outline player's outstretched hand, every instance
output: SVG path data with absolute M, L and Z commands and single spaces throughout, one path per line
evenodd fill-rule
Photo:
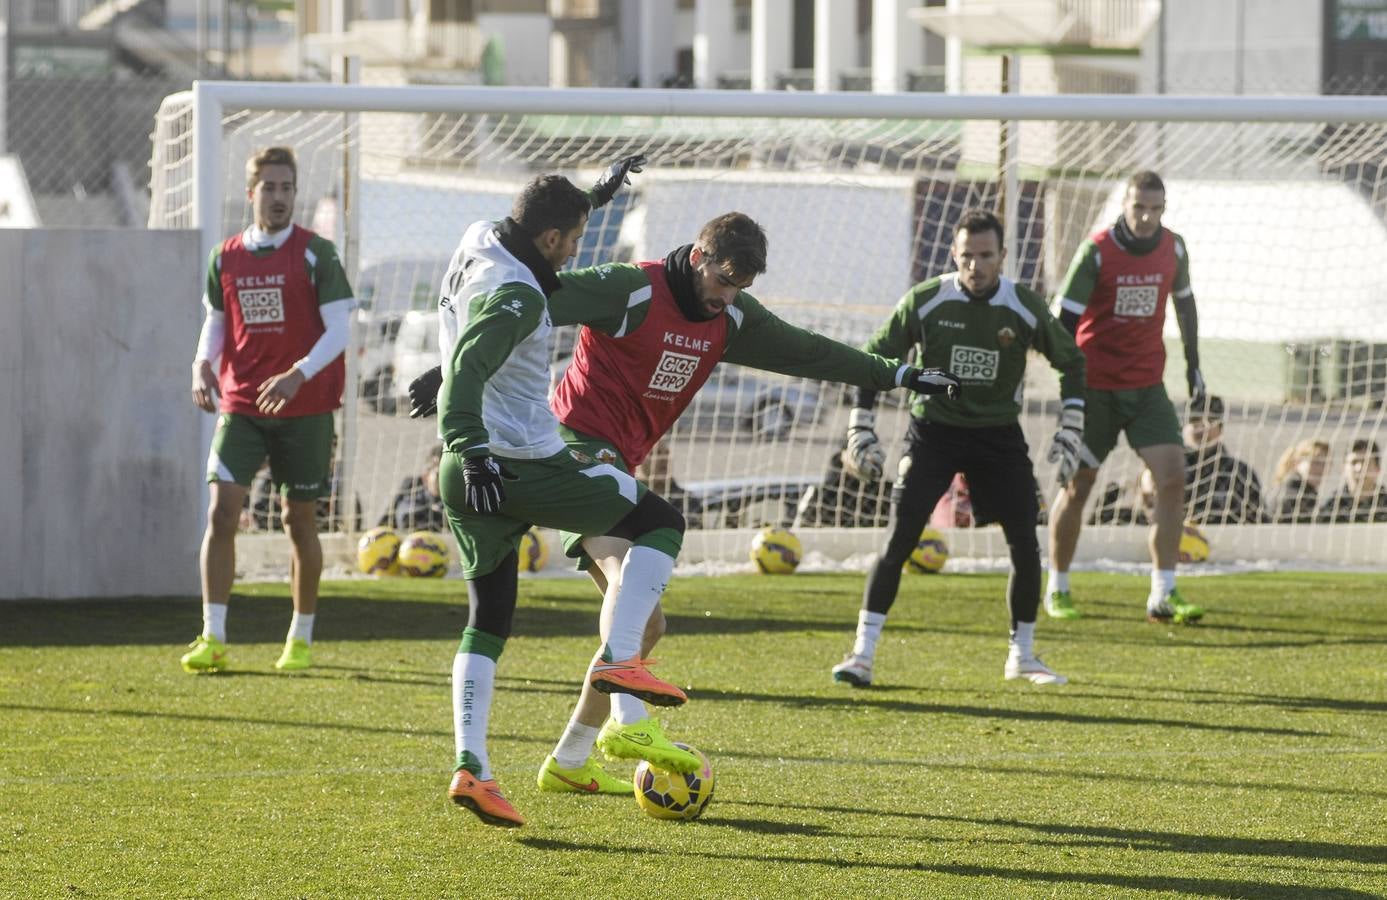
M 466 504 L 473 509 L 482 513 L 497 513 L 506 496 L 503 484 L 504 480 L 515 480 L 516 476 L 489 455 L 465 458 L 462 462 Z
M 412 380 L 408 388 L 411 418 L 421 418 L 433 416 L 437 411 L 437 396 L 442 383 L 441 367 L 434 367 Z
M 865 483 L 874 482 L 881 478 L 885 462 L 885 451 L 874 432 L 875 416 L 871 410 L 856 407 L 851 411 L 847 435 L 847 445 L 841 456 L 845 471 L 854 478 Z
M 961 394 L 961 381 L 947 370 L 936 368 L 911 369 L 904 384 L 910 390 L 917 393 L 928 395 L 946 394 L 950 399 L 957 399 Z
M 1063 410 L 1060 417 L 1060 428 L 1054 436 L 1046 458 L 1052 463 L 1058 463 L 1058 477 L 1061 484 L 1067 484 L 1081 465 L 1096 468 L 1099 462 L 1083 442 L 1083 436 L 1085 415 L 1082 409 L 1071 407 Z
M 630 184 L 629 174 L 642 172 L 648 158 L 643 154 L 636 154 L 624 158 L 610 165 L 593 186 L 590 192 L 594 208 L 599 208 L 611 201 L 624 184 Z

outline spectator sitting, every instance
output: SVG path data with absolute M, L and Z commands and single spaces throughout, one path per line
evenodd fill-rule
M 1344 462 L 1344 485 L 1322 504 L 1319 511 L 1319 521 L 1349 523 L 1387 523 L 1387 489 L 1380 485 L 1380 454 L 1377 442 L 1366 439 L 1357 439 L 1352 444 Z
M 1224 408 L 1221 398 L 1210 394 L 1200 407 L 1190 407 L 1183 431 L 1186 462 L 1185 504 L 1188 520 L 1203 524 L 1257 523 L 1267 521 L 1262 506 L 1260 479 L 1248 465 L 1232 456 L 1221 442 Z
M 1155 482 L 1149 469 L 1144 466 L 1127 493 L 1135 498 L 1130 502 L 1125 502 L 1123 488 L 1116 482 L 1109 482 L 1089 520 L 1089 524 L 1130 524 L 1147 525 L 1151 524 L 1155 501 Z
M 1279 487 L 1278 495 L 1272 510 L 1277 523 L 1309 523 L 1315 520 L 1318 501 L 1318 490 L 1328 466 L 1330 447 L 1327 442 L 1316 439 L 1305 439 L 1288 448 L 1277 463 L 1274 480 Z
M 376 525 L 390 527 L 403 534 L 415 531 L 449 532 L 449 526 L 439 487 L 439 467 L 442 455 L 442 444 L 436 444 L 432 449 L 421 474 L 404 479 L 383 516 Z

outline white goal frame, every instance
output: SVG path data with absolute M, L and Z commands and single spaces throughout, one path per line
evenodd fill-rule
M 758 119 L 943 119 L 1017 123 L 1031 121 L 1105 121 L 1243 123 L 1387 123 L 1387 97 L 1297 97 L 1068 95 L 1061 96 L 822 93 L 621 89 L 562 89 L 503 87 L 396 86 L 197 81 L 192 88 L 192 225 L 201 232 L 202 259 L 221 241 L 225 178 L 222 135 L 224 113 L 234 110 L 340 112 L 393 111 L 419 113 L 709 117 Z M 1339 565 L 1380 567 L 1387 564 L 1387 525 L 1315 525 L 1333 533 L 1327 542 L 1331 552 L 1313 554 L 1317 559 Z M 1106 529 L 1086 529 L 1080 545 L 1080 559 L 1138 562 L 1146 558 L 1145 541 L 1129 530 L 1114 539 Z M 815 529 L 814 547 L 837 559 L 879 550 L 882 528 Z M 1257 525 L 1257 554 L 1279 560 L 1303 559 L 1304 526 Z M 1004 558 L 1007 552 L 997 528 L 956 531 L 951 537 L 955 556 Z M 728 547 L 745 548 L 745 540 L 729 541 L 726 533 L 691 531 L 686 544 L 693 559 L 734 558 Z M 1213 542 L 1239 555 L 1235 532 L 1248 526 L 1211 526 L 1207 530 Z M 1014 238 L 1017 227 L 1014 192 L 1009 190 L 1004 215 L 1008 242 Z M 1021 162 L 1010 152 L 1002 160 L 1000 177 L 1013 184 Z M 734 557 L 745 560 L 743 548 Z

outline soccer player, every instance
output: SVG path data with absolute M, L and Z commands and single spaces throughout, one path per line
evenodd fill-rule
M 1069 479 L 1078 465 L 1084 421 L 1084 358 L 1038 294 L 1001 275 L 1003 226 L 993 213 L 974 209 L 964 213 L 956 228 L 951 253 L 958 270 L 917 284 L 900 300 L 890 318 L 864 346 L 870 352 L 903 357 L 913 346 L 920 364 L 946 367 L 962 381 L 961 396 L 926 396 L 915 399 L 906 449 L 893 488 L 889 539 L 867 579 L 852 651 L 831 671 L 834 679 L 860 688 L 872 684 L 876 649 L 888 613 L 897 598 L 902 569 L 939 500 L 960 471 L 968 482 L 975 521 L 1001 523 L 1013 567 L 1007 590 L 1011 635 L 1003 673 L 1006 679 L 1024 678 L 1038 685 L 1065 684 L 1067 679 L 1046 666 L 1034 653 L 1033 636 L 1040 595 L 1040 563 L 1036 527 L 1039 510 L 1035 477 L 1018 417 L 1027 353 L 1033 349 L 1043 354 L 1060 374 L 1062 411 L 1048 457 L 1060 465 L 1060 478 Z M 845 467 L 858 477 L 880 476 L 885 455 L 874 429 L 875 392 L 862 388 L 850 415 Z
M 683 538 L 684 520 L 674 508 L 620 468 L 567 447 L 548 403 L 550 316 L 547 300 L 561 286 L 555 271 L 576 253 L 593 201 L 561 175 L 533 178 L 516 198 L 511 216 L 501 222 L 479 221 L 467 229 L 446 275 L 440 304 L 441 346 L 452 348 L 438 397 L 440 435 L 445 447 L 439 479 L 450 524 L 458 543 L 469 594 L 469 620 L 453 663 L 453 704 L 457 757 L 448 797 L 476 813 L 487 824 L 516 827 L 525 821 L 502 794 L 492 773 L 485 743 L 497 661 L 509 636 L 517 595 L 517 547 L 531 524 L 630 541 L 630 549 L 622 555 L 609 613 L 601 621 L 602 646 L 589 669 L 588 683 L 602 693 L 627 693 L 658 705 L 680 705 L 687 699 L 681 689 L 653 677 L 639 651 L 644 629 L 670 577 Z M 616 165 L 593 192 L 608 200 L 634 165 L 629 160 Z
M 732 212 L 707 221 L 694 242 L 675 249 L 663 259 L 632 264 L 610 264 L 559 274 L 561 289 L 550 297 L 549 309 L 554 325 L 583 325 L 572 361 L 551 402 L 571 452 L 608 463 L 625 473 L 640 465 L 683 412 L 719 362 L 884 390 L 902 386 L 920 393 L 946 392 L 958 382 L 946 372 L 917 369 L 864 352 L 784 322 L 746 291 L 766 268 L 767 242 L 763 229 L 746 214 Z M 613 694 L 609 701 L 585 686 L 571 721 L 537 776 L 542 790 L 629 793 L 631 783 L 613 777 L 589 758 L 595 742 L 609 757 L 648 760 L 663 768 L 692 772 L 698 757 L 675 746 L 635 696 Z M 563 536 L 570 556 L 590 556 L 592 577 L 604 594 L 603 621 L 609 615 L 627 542 L 612 536 L 599 537 L 571 531 Z M 647 655 L 664 632 L 664 617 L 657 607 L 647 629 L 641 653 Z
M 204 628 L 180 662 L 187 672 L 219 671 L 228 667 L 226 618 L 235 565 L 235 536 L 252 478 L 268 456 L 274 486 L 282 496 L 283 524 L 292 545 L 290 576 L 294 611 L 283 652 L 274 666 L 285 671 L 310 667 L 310 653 L 323 556 L 314 520 L 318 498 L 328 493 L 333 441 L 333 412 L 340 407 L 345 375 L 344 358 L 355 301 L 333 243 L 293 223 L 297 168 L 291 148 L 273 147 L 257 151 L 247 162 L 247 193 L 254 224 L 221 244 L 211 255 L 203 301 L 206 313 L 192 369 L 192 398 L 206 412 L 220 412 L 208 462 L 210 494 L 207 526 L 200 553 Z
M 1166 188 L 1157 173 L 1145 170 L 1130 177 L 1124 197 L 1122 214 L 1112 226 L 1096 233 L 1082 243 L 1060 288 L 1060 319 L 1085 355 L 1087 366 L 1087 417 L 1083 442 L 1088 450 L 1077 473 L 1060 487 L 1051 509 L 1049 582 L 1044 603 L 1049 616 L 1070 620 L 1080 615 L 1073 602 L 1068 576 L 1082 525 L 1083 509 L 1094 484 L 1098 468 L 1123 432 L 1157 483 L 1154 524 L 1148 540 L 1152 563 L 1151 586 L 1145 610 L 1150 621 L 1193 623 L 1204 616 L 1203 608 L 1185 601 L 1175 586 L 1175 571 L 1184 510 L 1185 462 L 1179 419 L 1162 382 L 1166 357 L 1162 336 L 1167 297 L 1173 295 L 1176 319 L 1182 336 L 1191 406 L 1200 407 L 1206 392 L 1199 364 L 1196 305 L 1190 283 L 1188 254 L 1181 236 L 1162 227 Z

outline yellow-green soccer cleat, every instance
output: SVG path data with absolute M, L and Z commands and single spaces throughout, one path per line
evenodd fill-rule
M 634 787 L 633 783 L 609 774 L 596 761 L 589 759 L 580 767 L 568 769 L 559 766 L 554 756 L 550 755 L 546 758 L 537 776 L 537 784 L 541 791 L 556 792 L 571 792 L 583 794 L 632 794 Z
M 1147 612 L 1148 621 L 1156 623 L 1194 624 L 1201 620 L 1205 612 L 1202 607 L 1185 602 L 1177 590 L 1171 590 L 1163 599 L 1153 602 L 1148 599 Z
M 189 644 L 190 650 L 180 658 L 180 664 L 185 671 L 191 673 L 224 671 L 228 664 L 228 651 L 224 643 L 209 635 L 202 635 Z
M 610 759 L 642 759 L 661 769 L 684 774 L 696 771 L 700 764 L 699 756 L 676 746 L 666 738 L 658 721 L 652 718 L 624 725 L 609 717 L 602 727 L 596 742 L 597 747 Z
M 287 640 L 282 654 L 274 664 L 276 669 L 287 671 L 305 670 L 311 666 L 311 656 L 310 645 L 302 639 L 292 638 Z
M 1080 613 L 1073 605 L 1072 597 L 1070 591 L 1056 591 L 1048 594 L 1044 597 L 1044 607 L 1049 617 L 1059 619 L 1076 619 L 1080 617 Z

